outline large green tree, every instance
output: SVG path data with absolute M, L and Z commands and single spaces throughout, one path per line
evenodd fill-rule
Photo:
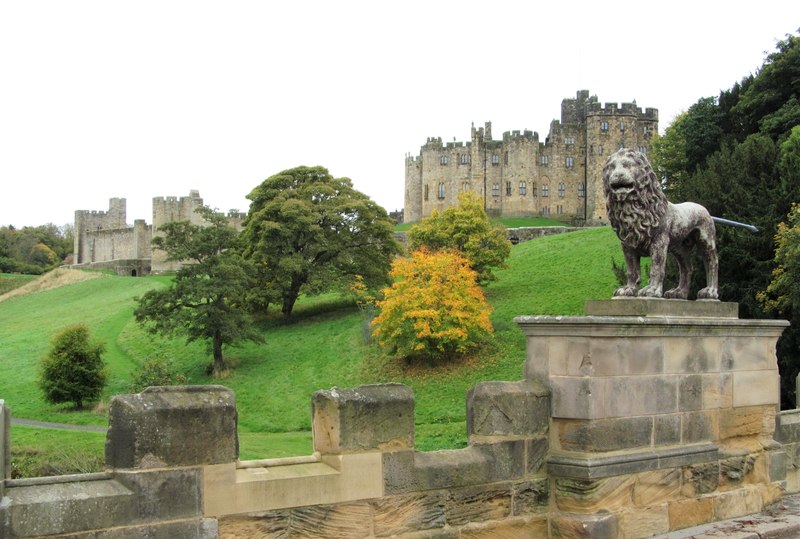
M 505 228 L 501 225 L 492 225 L 483 207 L 483 200 L 476 194 L 469 191 L 459 194 L 459 205 L 450 207 L 441 212 L 434 210 L 431 216 L 420 221 L 409 230 L 410 249 L 414 251 L 423 247 L 433 251 L 453 249 L 462 254 L 469 262 L 472 269 L 476 272 L 479 283 L 486 283 L 495 279 L 492 269 L 505 267 L 505 261 L 509 257 L 511 244 L 507 238 Z
M 206 207 L 196 209 L 205 218 L 202 226 L 185 221 L 167 223 L 159 229 L 165 234 L 154 238 L 153 247 L 166 251 L 169 260 L 182 261 L 171 287 L 149 291 L 138 300 L 138 305 L 134 312 L 135 319 L 153 332 L 167 335 L 183 334 L 189 342 L 200 340 L 209 343 L 213 357 L 212 372 L 218 373 L 224 370 L 223 345 L 232 345 L 244 340 L 261 341 L 261 335 L 254 329 L 251 317 L 242 300 L 254 283 L 251 271 L 237 248 L 237 233 L 228 223 L 226 217 Z
M 301 166 L 281 172 L 265 180 L 248 195 L 251 203 L 243 234 L 244 255 L 256 264 L 262 303 L 278 302 L 285 317 L 290 317 L 296 301 L 301 293 L 312 295 L 331 290 L 347 291 L 356 275 L 361 275 L 368 288 L 378 288 L 388 283 L 388 273 L 392 259 L 400 252 L 393 235 L 393 224 L 385 211 L 367 196 L 355 189 L 348 178 L 334 178 L 325 168 Z

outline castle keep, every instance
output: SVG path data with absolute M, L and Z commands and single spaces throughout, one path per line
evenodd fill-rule
M 167 261 L 165 252 L 151 249 L 151 241 L 163 224 L 176 221 L 189 221 L 197 226 L 202 224 L 202 217 L 194 211 L 204 205 L 198 190 L 191 190 L 188 197 L 154 197 L 152 208 L 152 225 L 147 225 L 144 219 L 136 219 L 132 227 L 126 224 L 126 198 L 110 198 L 108 211 L 80 210 L 75 211 L 74 236 L 74 266 L 82 268 L 111 268 L 121 275 L 141 275 L 176 270 L 181 263 L 174 261 Z M 229 212 L 228 217 L 232 226 L 240 228 L 246 214 Z
M 540 143 L 538 132 L 526 131 L 505 132 L 501 140 L 492 139 L 491 121 L 482 128 L 471 127 L 471 141 L 443 143 L 440 137 L 429 137 L 417 156 L 407 155 L 405 163 L 405 222 L 412 222 L 431 215 L 434 209 L 441 211 L 457 203 L 458 193 L 471 190 L 484 198 L 486 212 L 495 216 L 546 216 L 566 221 L 576 221 L 603 224 L 607 222 L 605 203 L 602 192 L 602 169 L 608 156 L 622 147 L 632 147 L 647 154 L 651 139 L 658 129 L 658 110 L 653 108 L 639 109 L 635 103 L 601 103 L 585 89 L 577 92 L 576 98 L 565 98 L 561 105 L 561 120 L 552 120 L 549 135 Z

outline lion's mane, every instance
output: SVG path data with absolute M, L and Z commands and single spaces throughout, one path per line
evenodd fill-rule
M 626 149 L 613 154 L 609 159 L 603 170 L 603 184 L 610 224 L 619 237 L 623 245 L 636 249 L 648 249 L 653 237 L 652 230 L 659 227 L 667 213 L 668 202 L 660 186 L 655 173 L 645 156 L 634 150 Z M 616 167 L 616 161 L 623 158 L 628 158 L 634 161 L 634 166 L 631 171 L 634 182 L 634 189 L 623 201 L 617 201 L 609 185 L 610 177 Z

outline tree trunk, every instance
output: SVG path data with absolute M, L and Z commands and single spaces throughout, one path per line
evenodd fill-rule
M 213 341 L 213 372 L 216 374 L 221 373 L 224 369 L 224 365 L 222 351 L 222 338 L 221 334 L 218 330 L 214 332 Z

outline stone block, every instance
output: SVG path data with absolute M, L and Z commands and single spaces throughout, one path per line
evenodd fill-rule
M 411 389 L 401 384 L 378 384 L 345 389 L 335 388 L 328 390 L 315 392 L 312 401 L 314 444 L 315 450 L 324 454 L 331 453 L 343 453 L 376 450 L 383 451 L 414 448 L 414 397 Z
M 657 505 L 657 506 L 637 508 L 633 510 L 622 512 L 618 518 L 618 525 L 623 537 L 633 539 L 640 539 L 660 534 L 666 534 L 669 530 L 669 521 L 668 508 L 667 504 Z
M 550 391 L 539 381 L 523 381 L 521 382 L 483 382 L 472 388 L 467 394 L 467 431 L 470 436 L 532 436 L 546 434 L 549 425 L 550 415 Z
M 685 335 L 674 338 L 665 339 L 665 349 L 664 372 L 668 374 L 693 374 L 716 373 L 720 371 L 720 363 L 721 343 L 720 338 L 714 335 L 712 331 L 707 330 L 707 335 L 699 334 Z
M 445 526 L 445 509 L 447 498 L 446 491 L 433 491 L 400 496 L 379 498 L 371 502 L 374 513 L 374 534 L 379 537 L 403 534 L 425 530 L 440 529 Z
M 7 535 L 11 537 L 31 537 L 72 533 L 90 530 L 115 527 L 133 523 L 137 519 L 134 493 L 117 481 L 108 479 L 93 481 L 65 482 L 14 487 L 7 488 L 6 495 L 10 501 L 5 509 L 8 531 Z
M 560 449 L 571 451 L 592 452 L 601 452 L 650 447 L 653 433 L 653 418 L 644 416 L 589 421 L 583 420 L 563 420 L 555 421 L 553 426 L 555 437 Z
M 753 437 L 772 438 L 776 413 L 775 406 L 770 405 L 766 406 L 754 406 L 719 410 L 719 439 L 723 441 L 739 437 Z
M 654 418 L 654 437 L 653 441 L 655 446 L 676 445 L 680 443 L 681 439 L 681 414 L 670 414 L 668 415 L 656 415 Z
M 506 519 L 502 521 L 482 524 L 473 524 L 462 527 L 460 535 L 460 539 L 520 539 L 541 538 L 548 537 L 548 524 L 546 516 L 539 518 L 518 518 Z
M 592 480 L 586 480 L 566 478 L 557 478 L 555 482 L 555 499 L 558 509 L 562 511 L 586 514 L 604 510 L 618 512 L 630 507 L 633 502 L 633 491 L 635 483 L 635 476 L 629 475 L 625 476 L 615 476 Z
M 551 539 L 619 539 L 618 517 L 607 511 L 600 511 L 596 514 L 588 514 L 555 513 L 551 518 L 550 534 Z
M 745 455 L 729 456 L 720 459 L 720 483 L 719 488 L 723 490 L 730 490 L 736 488 L 740 488 L 745 481 L 745 477 L 753 471 L 756 460 L 756 455 L 752 454 L 743 454 Z
M 289 537 L 290 511 L 272 511 L 243 515 L 227 516 L 219 519 L 219 539 L 236 539 L 249 537 L 270 538 Z
M 747 371 L 735 371 L 733 374 L 733 407 L 739 407 L 765 405 L 779 405 L 780 401 L 780 379 L 777 369 L 769 370 Z
M 549 339 L 546 337 L 528 338 L 526 342 L 526 359 L 524 367 L 524 375 L 526 379 L 537 380 L 547 385 L 551 372 L 549 345 Z M 557 362 L 552 366 L 555 368 Z
M 693 374 L 694 375 L 678 376 L 678 399 L 679 411 L 697 411 L 703 409 L 703 375 Z
M 533 480 L 514 484 L 512 488 L 512 514 L 515 516 L 523 516 L 537 514 L 547 510 L 549 503 L 550 496 L 549 491 L 549 479 L 545 477 Z
M 754 487 L 746 487 L 722 493 L 720 495 L 713 497 L 713 511 L 715 520 L 726 520 L 760 512 L 763 508 L 762 498 L 758 489 Z
M 787 477 L 787 472 L 788 460 L 786 451 L 780 450 L 775 450 L 767 452 L 768 472 L 768 482 L 776 482 L 785 481 Z
M 712 499 L 708 497 L 703 498 L 678 500 L 668 503 L 668 513 L 670 530 L 676 530 L 701 525 L 712 521 L 713 517 L 713 508 Z
M 705 374 L 701 375 L 702 379 L 702 410 L 731 408 L 733 405 L 733 375 L 729 373 L 723 373 Z
M 586 377 L 566 377 L 554 376 L 549 379 L 552 392 L 552 414 L 553 418 L 578 419 L 597 419 L 607 417 L 606 407 L 606 378 Z
M 681 492 L 684 497 L 689 498 L 697 498 L 703 495 L 713 493 L 719 487 L 720 477 L 720 466 L 718 461 L 713 462 L 688 466 L 683 468 L 683 484 Z
M 641 473 L 637 475 L 633 490 L 633 498 L 634 504 L 638 507 L 646 507 L 658 505 L 670 501 L 676 500 L 681 497 L 682 479 L 682 471 L 676 467 L 672 469 L 662 470 Z
M 800 443 L 800 409 L 788 410 L 779 412 L 776 417 L 776 424 L 775 439 L 783 444 Z
M 550 376 L 590 376 L 595 375 L 595 368 L 590 348 L 592 339 L 585 337 L 573 336 L 567 339 L 554 337 L 548 339 L 549 344 L 548 348 L 551 359 L 550 370 Z
M 371 527 L 371 507 L 368 502 L 330 505 L 320 505 L 295 508 L 291 510 L 289 537 L 316 537 L 330 539 L 347 539 L 355 537 L 369 537 Z
M 524 476 L 528 465 L 526 451 L 528 441 L 520 439 L 489 443 L 473 443 L 466 451 L 476 451 L 482 454 L 487 465 L 487 473 L 491 481 L 502 481 L 513 480 Z
M 545 458 L 549 449 L 549 440 L 543 437 L 543 438 L 530 439 L 526 441 L 526 464 L 525 475 L 531 475 L 535 474 L 541 469 L 544 464 Z
M 722 347 L 721 351 L 723 360 L 722 365 L 723 370 L 740 371 L 753 371 L 777 368 L 777 362 L 775 344 L 775 339 L 771 337 L 755 336 L 740 337 L 735 335 L 722 340 Z
M 145 520 L 173 520 L 203 515 L 202 501 L 201 468 L 184 468 L 175 470 L 138 471 L 136 472 L 120 471 L 113 474 L 114 478 L 134 493 L 137 519 Z
M 60 536 L 59 539 L 128 539 L 132 538 L 165 539 L 183 538 L 188 539 L 217 539 L 219 530 L 216 519 L 194 519 L 170 522 L 135 525 Z
M 733 302 L 703 301 L 691 301 L 657 298 L 640 298 L 618 298 L 607 300 L 586 300 L 584 308 L 586 316 L 621 316 L 644 317 L 693 318 L 721 318 L 738 319 L 738 303 Z
M 385 487 L 386 494 L 397 494 L 423 490 L 454 488 L 497 481 L 500 474 L 497 469 L 506 466 L 493 462 L 495 453 L 487 447 L 481 448 L 473 446 L 465 449 L 427 452 L 400 451 L 383 453 L 383 463 Z M 520 442 L 506 447 L 505 454 L 517 460 L 518 464 L 512 464 L 515 468 L 524 466 L 524 443 Z
M 445 516 L 447 524 L 451 526 L 461 526 L 471 523 L 505 519 L 511 515 L 511 506 L 512 500 L 510 488 L 502 488 L 502 484 L 481 486 L 453 489 L 449 493 L 445 509 Z
M 606 384 L 605 404 L 606 417 L 624 417 L 674 413 L 678 411 L 678 376 L 658 375 L 660 376 L 629 376 L 608 378 Z
M 683 444 L 692 444 L 705 441 L 712 441 L 717 439 L 717 434 L 719 430 L 716 411 L 700 411 L 681 414 L 681 439 Z
M 106 465 L 112 468 L 148 468 L 213 464 L 236 461 L 238 456 L 237 414 L 233 392 L 221 386 L 173 386 L 169 387 L 151 387 L 138 394 L 114 396 L 109 404 L 109 428 L 105 444 Z
M 664 368 L 664 338 L 647 336 L 643 337 L 624 336 L 609 338 L 595 338 L 590 341 L 590 355 L 594 376 L 612 376 L 651 375 L 663 373 Z

